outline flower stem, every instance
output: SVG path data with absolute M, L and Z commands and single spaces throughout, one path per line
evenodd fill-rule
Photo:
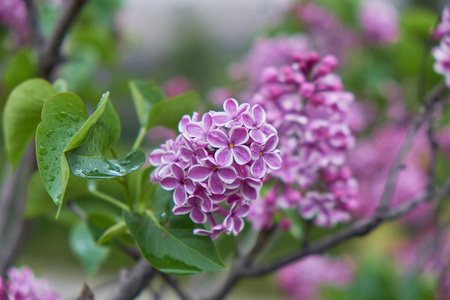
M 132 148 L 132 149 L 136 149 L 136 148 L 140 147 L 141 144 L 143 139 L 144 138 L 147 131 L 145 127 L 141 127 L 140 129 L 137 137 Z

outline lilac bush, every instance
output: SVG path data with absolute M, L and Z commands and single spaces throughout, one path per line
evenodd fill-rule
M 156 167 L 151 176 L 153 182 L 160 181 L 162 187 L 166 190 L 174 190 L 173 197 L 174 205 L 172 212 L 176 215 L 188 214 L 193 222 L 201 224 L 209 222 L 209 230 L 195 228 L 194 233 L 215 238 L 222 232 L 237 235 L 244 227 L 243 219 L 247 216 L 252 202 L 258 197 L 264 177 L 271 172 L 281 167 L 281 158 L 277 149 L 278 139 L 277 132 L 274 127 L 266 123 L 266 113 L 260 105 L 239 104 L 235 99 L 227 99 L 223 105 L 224 111 L 220 112 L 211 111 L 204 114 L 200 120 L 199 116 L 196 112 L 192 117 L 184 116 L 179 124 L 180 135 L 174 140 L 170 140 L 150 154 L 150 163 Z

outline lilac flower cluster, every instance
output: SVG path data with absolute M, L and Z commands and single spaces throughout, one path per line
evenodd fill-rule
M 252 201 L 256 199 L 262 186 L 263 179 L 268 173 L 281 167 L 281 158 L 277 149 L 278 135 L 274 127 L 266 123 L 266 113 L 260 105 L 239 104 L 235 99 L 228 99 L 223 103 L 224 111 L 220 112 L 211 111 L 204 114 L 201 120 L 196 112 L 192 117 L 184 116 L 179 124 L 180 135 L 174 140 L 170 140 L 150 154 L 150 163 L 157 167 L 150 176 L 153 182 L 160 181 L 161 186 L 167 190 L 174 190 L 173 199 L 175 205 L 172 210 L 175 215 L 189 214 L 192 221 L 201 224 L 209 222 L 210 230 L 196 229 L 194 233 L 202 235 L 208 235 L 215 239 L 221 232 L 237 234 L 244 228 L 243 218 L 247 216 Z M 214 217 L 222 215 L 223 219 L 219 224 Z
M 3 280 L 0 276 L 0 299 L 11 300 L 58 300 L 59 298 L 56 292 L 51 289 L 49 280 L 45 278 L 37 279 L 30 268 L 26 267 L 19 268 L 11 268 L 7 271 L 8 279 L 4 285 Z
M 435 38 L 440 39 L 440 44 L 432 49 L 432 53 L 435 59 L 434 71 L 445 76 L 446 87 L 450 87 L 450 6 L 446 6 L 443 10 L 441 20 L 434 32 L 433 35 Z
M 398 38 L 398 10 L 392 5 L 390 1 L 380 0 L 365 0 L 362 4 L 359 14 L 359 20 L 366 35 L 366 39 L 370 42 L 383 44 L 395 42 Z
M 299 207 L 299 212 L 305 219 L 312 220 L 315 225 L 328 227 L 350 219 L 350 212 L 355 208 L 357 201 L 358 183 L 353 177 L 349 168 L 345 166 L 347 151 L 354 146 L 354 138 L 347 121 L 347 114 L 354 97 L 351 93 L 344 91 L 339 76 L 331 72 L 337 65 L 337 58 L 329 55 L 322 58 L 316 53 L 311 52 L 304 55 L 292 55 L 292 64 L 283 66 L 279 68 L 269 67 L 264 70 L 261 79 L 262 84 L 259 90 L 252 98 L 251 103 L 261 105 L 267 112 L 266 120 L 277 129 L 280 140 L 280 148 L 283 160 L 281 168 L 271 173 L 272 178 L 277 176 L 284 184 L 275 184 L 271 192 L 267 194 L 263 201 L 259 201 L 252 209 L 250 216 L 257 230 L 270 226 L 272 217 L 279 209 Z M 303 197 L 299 196 L 302 191 L 306 193 Z
M 277 274 L 277 279 L 279 287 L 286 293 L 294 299 L 318 299 L 320 287 L 323 285 L 331 285 L 337 287 L 344 287 L 350 284 L 353 279 L 353 269 L 350 263 L 337 259 L 319 255 L 311 255 L 280 270 Z

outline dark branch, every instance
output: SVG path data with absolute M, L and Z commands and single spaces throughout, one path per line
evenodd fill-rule
M 34 0 L 23 0 L 25 3 L 27 11 L 27 19 L 30 35 L 31 41 L 33 48 L 40 49 L 42 46 L 44 42 L 44 38 L 41 29 L 38 18 L 38 13 L 36 5 Z
M 171 287 L 180 298 L 182 300 L 189 300 L 190 298 L 190 297 L 186 295 L 186 293 L 182 291 L 176 282 L 168 275 L 162 272 L 158 271 L 161 276 L 166 283 Z
M 153 268 L 145 259 L 141 258 L 132 269 L 123 273 L 119 274 L 119 280 L 114 287 L 110 294 L 110 300 L 130 300 L 135 298 L 148 284 L 154 277 L 157 273 L 156 269 Z
M 60 53 L 64 38 L 72 24 L 81 10 L 83 6 L 88 0 L 71 0 L 67 5 L 55 27 L 53 32 L 43 48 L 40 54 L 39 62 L 38 71 L 39 76 L 48 79 L 52 76 L 51 75 L 52 71 L 57 64 L 63 60 Z

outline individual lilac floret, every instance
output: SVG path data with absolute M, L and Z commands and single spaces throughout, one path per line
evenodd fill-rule
M 277 148 L 278 138 L 276 129 L 265 122 L 265 110 L 258 105 L 240 104 L 234 99 L 227 99 L 224 104 L 224 112 L 217 112 L 211 111 L 203 115 L 200 123 L 198 114 L 194 114 L 192 118 L 184 116 L 180 122 L 179 127 L 181 134 L 174 140 L 169 140 L 158 149 L 153 150 L 149 158 L 151 164 L 157 167 L 150 176 L 153 182 L 159 181 L 164 190 L 175 190 L 173 195 L 174 205 L 172 212 L 176 215 L 188 214 L 193 222 L 200 224 L 209 223 L 209 229 L 197 228 L 194 233 L 215 238 L 222 232 L 235 235 L 242 231 L 244 224 L 243 218 L 247 216 L 252 202 L 257 198 L 261 189 L 264 176 L 279 168 L 283 165 Z M 252 118 L 256 122 L 255 126 L 248 126 L 248 119 L 244 122 L 243 118 Z M 250 153 L 250 147 L 255 154 Z M 261 132 L 251 134 L 257 130 Z
M 44 278 L 39 279 L 35 277 L 32 270 L 27 267 L 23 267 L 19 268 L 10 268 L 7 272 L 8 278 L 4 283 L 2 278 L 0 276 L 0 299 L 9 300 L 58 300 L 59 298 L 58 294 L 51 289 L 50 282 L 48 279 Z
M 448 5 L 446 6 L 445 6 L 442 12 L 440 23 L 437 26 L 433 33 L 433 37 L 437 40 L 442 38 L 442 37 L 446 35 L 450 35 L 450 6 Z
M 381 0 L 365 0 L 362 5 L 359 14 L 360 23 L 369 41 L 376 43 L 391 43 L 396 41 L 398 37 L 398 11 L 389 1 Z

